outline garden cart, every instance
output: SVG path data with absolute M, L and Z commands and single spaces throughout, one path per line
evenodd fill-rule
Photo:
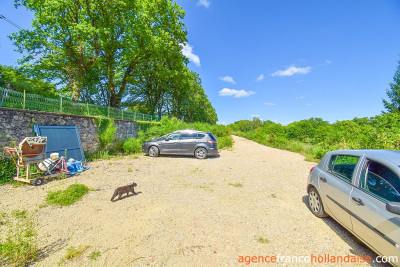
M 5 151 L 11 155 L 11 157 L 15 164 L 17 169 L 17 173 L 12 180 L 24 182 L 35 185 L 39 185 L 42 184 L 44 179 L 54 178 L 63 174 L 68 171 L 66 166 L 65 157 L 58 157 L 58 155 L 51 155 L 52 158 L 46 159 L 46 153 L 47 137 L 35 136 L 37 137 L 26 137 L 16 148 L 5 147 Z M 33 173 L 32 169 L 37 169 Z

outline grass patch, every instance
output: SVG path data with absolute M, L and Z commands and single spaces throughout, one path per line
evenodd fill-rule
M 259 244 L 260 243 L 264 243 L 262 244 L 269 243 L 269 239 L 268 238 L 260 237 L 258 239 Z
M 38 257 L 37 234 L 36 224 L 32 214 L 24 210 L 22 211 L 16 210 L 10 213 L 12 214 L 0 213 L 0 227 L 1 233 L 6 233 L 0 236 L 0 266 L 24 266 L 33 261 Z
M 87 258 L 91 260 L 97 260 L 101 255 L 100 251 L 94 251 L 90 253 Z
M 47 204 L 65 206 L 70 205 L 81 199 L 83 195 L 87 194 L 89 192 L 89 188 L 86 186 L 82 184 L 72 184 L 74 185 L 70 185 L 67 189 L 63 190 L 59 190 L 54 192 L 49 192 L 46 199 Z
M 268 197 L 275 198 L 276 198 L 276 195 L 274 194 L 272 194 Z
M 63 263 L 67 260 L 72 260 L 72 259 L 80 257 L 86 249 L 90 247 L 91 246 L 88 245 L 84 246 L 80 246 L 76 248 L 76 247 L 71 246 L 71 247 L 67 249 L 67 253 L 65 255 L 58 264 L 60 264 L 59 265 Z
M 129 172 L 129 173 L 134 171 L 130 168 L 128 168 L 127 172 Z
M 95 251 L 91 252 L 88 256 L 88 259 L 93 260 L 97 260 L 101 255 L 100 251 Z
M 239 187 L 237 188 L 243 187 L 243 184 L 239 183 L 234 183 L 236 184 L 229 183 L 230 186 Z
M 212 192 L 213 192 L 213 189 L 209 188 L 208 186 L 202 185 L 198 187 Z

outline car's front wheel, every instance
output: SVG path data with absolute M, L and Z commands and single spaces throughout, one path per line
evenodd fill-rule
M 159 155 L 159 151 L 158 147 L 154 146 L 151 146 L 148 151 L 148 155 L 152 157 L 157 157 Z
M 322 200 L 318 192 L 315 188 L 311 188 L 308 192 L 308 197 L 310 208 L 313 214 L 318 217 L 327 217 L 328 215 L 325 211 L 323 205 Z
M 199 149 L 198 147 L 195 151 L 195 157 L 199 159 L 203 159 L 207 158 L 207 150 L 205 148 L 201 147 Z

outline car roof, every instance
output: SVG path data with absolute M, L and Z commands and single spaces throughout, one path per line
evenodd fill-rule
M 178 130 L 171 133 L 207 133 L 207 132 L 195 130 L 190 129 L 187 129 L 183 130 Z
M 356 156 L 360 156 L 360 157 L 364 155 L 369 158 L 372 159 L 377 159 L 377 160 L 381 159 L 389 161 L 399 166 L 400 166 L 400 151 L 394 150 L 376 150 L 370 149 L 372 150 L 337 150 L 329 152 L 329 153 L 333 154 L 352 155 Z

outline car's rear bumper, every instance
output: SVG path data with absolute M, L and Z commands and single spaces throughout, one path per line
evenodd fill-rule
M 210 148 L 209 147 L 208 152 L 209 157 L 211 154 L 211 156 L 216 155 L 218 155 L 219 151 L 218 153 L 218 148 Z

